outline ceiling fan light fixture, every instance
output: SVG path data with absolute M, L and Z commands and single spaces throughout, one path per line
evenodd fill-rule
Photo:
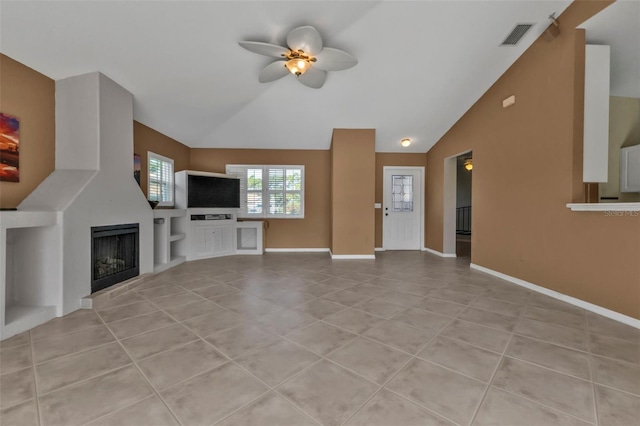
M 409 147 L 411 144 L 411 139 L 407 138 L 405 138 L 401 140 L 401 146 L 407 148 L 405 147 Z
M 323 46 L 322 39 L 319 33 L 314 27 L 308 25 L 295 28 L 289 32 L 286 39 L 288 47 L 257 41 L 239 41 L 240 46 L 252 52 L 279 59 L 267 65 L 259 74 L 258 81 L 264 83 L 274 81 L 290 74 L 295 75 L 300 83 L 310 88 L 319 89 L 324 85 L 328 71 L 336 71 L 345 70 L 354 66 L 359 62 L 352 55 L 340 50 Z
M 308 60 L 299 58 L 294 58 L 285 62 L 285 67 L 293 74 L 297 76 L 302 75 L 308 71 L 310 67 L 310 63 Z

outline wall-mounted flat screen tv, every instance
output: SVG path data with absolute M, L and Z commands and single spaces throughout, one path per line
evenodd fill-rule
M 195 208 L 201 207 L 212 208 L 240 208 L 240 179 L 210 176 L 188 175 L 188 208 Z

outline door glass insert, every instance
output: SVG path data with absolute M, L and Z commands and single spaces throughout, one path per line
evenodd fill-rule
M 392 175 L 392 208 L 394 212 L 413 212 L 413 175 Z

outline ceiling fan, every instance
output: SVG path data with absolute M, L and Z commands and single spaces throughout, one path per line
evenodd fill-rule
M 306 86 L 316 89 L 322 87 L 326 79 L 327 71 L 336 71 L 348 69 L 356 65 L 358 61 L 351 55 L 339 49 L 323 47 L 322 39 L 318 31 L 313 27 L 308 25 L 295 28 L 289 32 L 286 39 L 287 47 L 256 41 L 240 41 L 239 45 L 252 52 L 267 56 L 279 58 L 279 60 L 268 65 L 260 72 L 258 80 L 262 83 L 270 82 L 291 74 L 297 76 L 298 81 Z

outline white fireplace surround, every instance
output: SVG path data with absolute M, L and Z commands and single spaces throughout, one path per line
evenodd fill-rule
M 133 176 L 133 97 L 128 91 L 102 74 L 96 72 L 56 81 L 56 169 L 18 207 L 18 212 L 0 212 L 0 243 L 6 251 L 0 262 L 0 339 L 4 339 L 33 327 L 54 317 L 64 315 L 81 308 L 81 299 L 91 293 L 91 227 L 128 223 L 140 223 L 140 274 L 153 272 L 153 213 Z

